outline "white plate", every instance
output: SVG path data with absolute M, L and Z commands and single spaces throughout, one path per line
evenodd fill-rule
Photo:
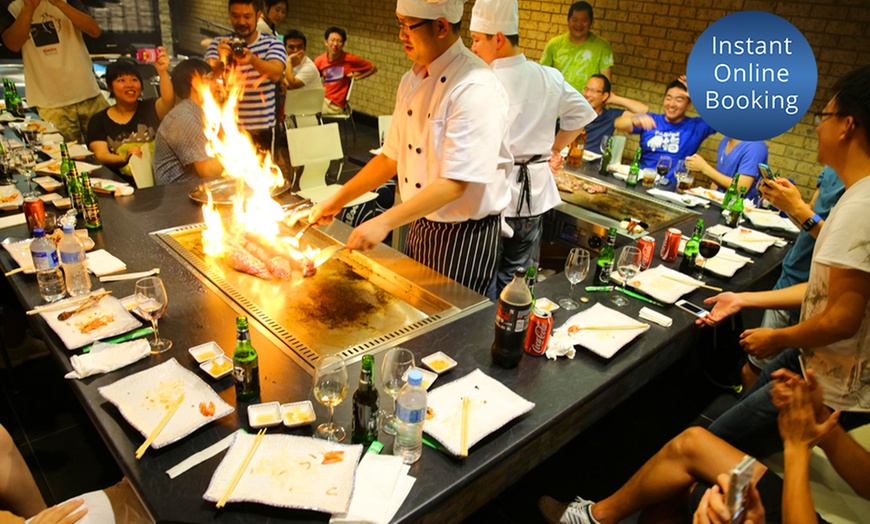
M 695 196 L 697 196 L 716 203 L 721 204 L 724 198 L 724 193 L 719 191 L 707 188 L 697 187 L 693 187 L 686 191 Z
M 27 124 L 24 122 L 19 121 L 10 123 L 9 126 L 20 132 L 27 128 L 30 129 L 36 129 L 38 133 L 51 133 L 57 131 L 54 125 L 49 121 L 37 120 L 29 120 Z
M 316 419 L 313 406 L 310 400 L 295 402 L 281 405 L 281 417 L 285 426 L 289 428 L 297 427 L 309 424 Z
M 58 200 L 64 199 L 57 193 L 46 193 L 39 196 L 40 199 L 45 203 L 52 203 Z
M 63 186 L 63 184 L 55 179 L 48 176 L 42 176 L 40 177 L 35 177 L 31 180 L 39 185 L 43 189 L 47 191 L 53 191 Z
M 363 445 L 342 445 L 315 438 L 276 434 L 267 434 L 263 438 L 243 475 L 229 497 L 228 502 L 255 502 L 277 507 L 314 510 L 332 514 L 345 513 L 348 509 L 354 481 L 356 466 L 363 450 Z M 223 496 L 245 457 L 250 450 L 256 436 L 243 433 L 239 433 L 215 472 L 203 497 L 207 501 L 216 502 Z M 325 464 L 336 457 L 341 460 Z
M 23 203 L 24 199 L 22 193 L 13 185 L 9 185 L 7 186 L 0 186 L 0 210 L 11 210 L 19 208 Z
M 247 409 L 249 425 L 253 428 L 257 429 L 265 427 L 270 427 L 278 425 L 282 423 L 281 411 L 279 402 L 269 402 L 249 405 Z
M 568 332 L 572 326 L 582 327 L 595 326 L 609 326 L 642 324 L 638 320 L 596 302 L 592 307 L 574 315 L 555 331 L 559 333 L 566 333 L 575 345 L 581 345 L 596 354 L 604 358 L 611 358 L 623 347 L 639 335 L 649 329 L 649 325 L 637 329 L 617 330 L 611 331 L 579 330 L 572 334 Z
M 667 275 L 683 281 L 690 282 L 694 280 L 691 277 L 662 265 L 638 273 L 628 284 L 657 300 L 666 303 L 673 303 L 680 299 L 682 296 L 695 290 L 699 286 L 686 284 L 664 277 Z
M 801 230 L 789 220 L 780 216 L 773 212 L 769 212 L 765 210 L 745 210 L 744 215 L 755 227 L 782 230 L 796 233 Z
M 119 188 L 130 187 L 130 184 L 113 180 L 98 178 L 90 178 L 91 184 L 95 190 L 104 192 L 108 193 L 112 193 Z
M 423 428 L 425 432 L 440 442 L 450 453 L 459 456 L 461 441 L 462 399 L 467 396 L 471 399 L 469 409 L 468 446 L 469 448 L 509 422 L 533 409 L 535 404 L 524 399 L 496 380 L 483 373 L 479 368 L 471 373 L 459 379 L 435 389 L 428 396 L 429 412 Z
M 682 195 L 675 193 L 677 192 L 663 190 L 654 188 L 647 191 L 647 194 L 652 195 L 658 198 L 679 204 L 688 207 L 694 207 L 697 205 L 705 205 L 708 201 L 693 195 L 686 194 Z
M 422 381 L 421 383 L 427 391 L 438 377 L 439 375 L 436 373 L 422 368 L 414 367 L 406 370 L 402 377 L 403 381 L 407 383 L 408 379 L 408 375 L 413 368 L 419 370 L 422 375 Z
M 715 257 L 707 260 L 704 269 L 712 273 L 727 278 L 733 277 L 737 270 L 746 265 L 751 259 L 737 254 L 733 249 L 723 246 Z
M 71 201 L 69 197 L 65 198 L 58 199 L 53 201 L 55 207 L 60 210 L 67 210 L 71 208 Z
M 209 422 L 220 418 L 233 412 L 234 408 L 225 402 L 201 379 L 196 374 L 185 368 L 173 358 L 166 362 L 117 381 L 112 384 L 99 388 L 100 395 L 117 407 L 126 420 L 144 436 L 148 435 L 162 419 L 166 411 L 183 392 L 185 397 L 181 405 L 152 443 L 151 448 L 157 449 L 182 439 Z M 200 410 L 200 403 L 214 403 L 215 413 L 210 416 L 204 416 Z
M 33 240 L 33 238 L 29 238 L 13 243 L 4 243 L 3 246 L 12 257 L 18 265 L 20 267 L 29 267 L 30 269 L 24 271 L 24 273 L 29 274 L 35 273 L 33 266 L 32 256 L 30 250 L 30 244 Z
M 583 154 L 583 159 L 587 161 L 594 161 L 599 159 L 603 156 L 602 155 L 598 153 L 584 149 Z
M 80 144 L 68 144 L 68 150 L 70 157 L 75 159 L 84 158 L 93 154 L 88 148 Z M 60 144 L 43 144 L 38 146 L 40 150 L 53 159 L 61 159 Z
M 60 176 L 60 167 L 61 161 L 59 158 L 43 162 L 35 166 L 35 172 L 42 172 L 57 176 Z M 86 172 L 90 173 L 100 168 L 100 166 L 81 161 L 76 161 L 76 166 L 79 173 Z
M 201 363 L 199 367 L 213 378 L 216 380 L 220 379 L 230 374 L 233 370 L 232 360 L 225 355 L 222 354 L 208 361 Z
M 192 347 L 188 351 L 197 363 L 201 363 L 206 362 L 218 356 L 225 354 L 221 347 L 213 341 L 209 342 Z M 134 306 L 135 307 L 136 296 L 133 296 Z
M 425 357 L 421 360 L 423 364 L 433 371 L 438 374 L 448 371 L 458 365 L 457 362 L 443 352 L 439 351 Z
M 737 227 L 723 236 L 722 241 L 732 246 L 738 247 L 750 252 L 760 254 L 764 253 L 768 248 L 776 242 L 779 238 L 757 231 L 743 227 Z
M 81 300 L 71 304 L 68 308 L 52 310 L 41 314 L 48 324 L 58 335 L 70 350 L 85 346 L 95 341 L 130 331 L 141 326 L 141 322 L 135 319 L 124 307 L 120 300 L 107 294 L 93 307 L 87 309 L 63 321 L 58 320 L 58 315 L 65 311 L 72 311 L 81 305 Z M 99 326 L 89 330 L 89 325 Z

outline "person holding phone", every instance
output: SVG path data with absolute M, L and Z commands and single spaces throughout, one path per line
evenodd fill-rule
M 713 189 L 726 189 L 730 187 L 734 176 L 738 177 L 738 190 L 747 189 L 746 198 L 754 201 L 756 197 L 757 180 L 759 173 L 759 163 L 766 163 L 768 158 L 768 149 L 764 141 L 742 141 L 734 138 L 724 137 L 718 146 L 716 167 L 711 166 L 703 157 L 696 153 L 686 158 L 686 167 L 691 171 L 699 172 L 711 180 Z

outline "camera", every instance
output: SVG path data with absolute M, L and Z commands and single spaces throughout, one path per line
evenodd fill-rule
M 246 44 L 245 40 L 239 37 L 234 37 L 230 39 L 229 44 L 231 48 L 234 55 L 240 58 L 244 56 L 246 48 Z

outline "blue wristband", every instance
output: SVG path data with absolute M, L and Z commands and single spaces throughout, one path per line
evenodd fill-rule
M 819 223 L 823 220 L 821 216 L 817 214 L 815 214 L 809 218 L 802 224 L 801 229 L 808 232 Z

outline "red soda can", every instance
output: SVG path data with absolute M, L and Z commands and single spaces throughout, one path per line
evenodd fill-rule
M 669 262 L 675 261 L 678 255 L 679 247 L 682 237 L 682 233 L 679 229 L 671 228 L 666 231 L 660 254 L 660 258 L 664 261 Z
M 45 221 L 45 210 L 43 201 L 37 197 L 28 197 L 24 199 L 23 205 L 23 209 L 27 226 L 31 233 L 36 228 L 40 228 L 44 227 Z
M 639 266 L 641 271 L 648 269 L 652 263 L 655 251 L 655 238 L 651 236 L 644 236 L 638 240 L 638 246 L 640 253 L 640 262 Z
M 539 308 L 535 308 L 531 316 L 524 345 L 525 352 L 533 356 L 542 356 L 545 352 L 547 348 L 552 330 L 553 322 L 552 315 L 547 311 Z

